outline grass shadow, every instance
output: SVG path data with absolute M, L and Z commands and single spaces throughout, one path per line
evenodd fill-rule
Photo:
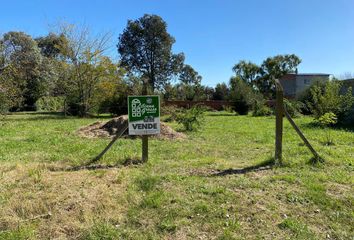
M 212 114 L 206 114 L 206 116 L 211 117 L 215 117 L 226 116 L 231 117 L 240 116 L 235 113 L 214 113 Z
M 218 172 L 211 174 L 211 176 L 223 176 L 239 174 L 245 174 L 251 172 L 256 172 L 261 171 L 268 170 L 272 169 L 275 165 L 275 161 L 274 158 L 270 158 L 260 163 L 253 166 L 251 166 L 239 169 L 231 169 L 222 170 Z
M 90 170 L 107 169 L 111 169 L 125 167 L 132 165 L 140 165 L 144 163 L 139 159 L 130 158 L 126 158 L 121 162 L 114 164 L 93 164 L 92 160 L 88 162 L 88 163 L 76 166 L 60 167 L 54 166 L 50 166 L 49 165 L 48 170 L 52 172 L 72 172 L 84 170 Z

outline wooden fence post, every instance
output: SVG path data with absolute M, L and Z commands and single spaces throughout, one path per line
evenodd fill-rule
M 143 135 L 142 138 L 142 162 L 147 162 L 148 160 L 148 135 Z
M 276 85 L 276 127 L 275 154 L 275 159 L 276 163 L 281 165 L 282 163 L 282 146 L 283 126 L 284 107 L 283 98 L 283 89 L 278 80 L 276 79 L 275 81 Z
M 147 162 L 148 160 L 148 135 L 142 135 L 142 162 Z M 145 82 L 144 82 L 142 91 L 142 95 L 148 95 L 148 84 Z

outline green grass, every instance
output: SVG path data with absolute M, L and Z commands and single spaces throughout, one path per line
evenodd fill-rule
M 322 129 L 312 126 L 310 117 L 295 118 L 297 123 L 314 147 L 325 160 L 324 164 L 310 165 L 311 154 L 292 128 L 284 119 L 283 167 L 264 168 L 272 159 L 274 152 L 275 118 L 270 117 L 234 116 L 224 112 L 206 113 L 206 119 L 203 129 L 188 134 L 188 140 L 163 141 L 154 139 L 149 140 L 149 162 L 145 164 L 124 166 L 125 160 L 141 158 L 141 140 L 119 139 L 99 163 L 118 166 L 116 168 L 73 171 L 52 171 L 64 167 L 77 166 L 87 163 L 108 144 L 109 139 L 89 139 L 78 137 L 76 129 L 105 118 L 90 119 L 64 118 L 60 115 L 27 113 L 10 115 L 0 122 L 0 239 L 199 239 L 352 239 L 354 235 L 354 179 L 353 175 L 354 153 L 354 131 L 347 129 L 336 129 L 331 132 L 335 145 L 329 146 L 324 145 L 326 134 Z M 175 128 L 181 128 L 175 123 L 170 124 Z

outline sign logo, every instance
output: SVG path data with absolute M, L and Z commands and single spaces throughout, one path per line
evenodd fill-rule
M 145 135 L 160 134 L 160 105 L 159 96 L 128 96 L 128 105 L 129 135 Z
M 143 112 L 141 109 L 141 104 L 140 100 L 136 99 L 133 99 L 132 104 L 132 116 L 135 117 L 140 117 L 142 116 L 140 115 L 145 113 L 145 108 Z

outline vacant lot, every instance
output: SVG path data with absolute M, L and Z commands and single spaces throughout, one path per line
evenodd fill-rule
M 70 171 L 64 171 L 68 167 L 84 165 L 108 144 L 109 139 L 87 139 L 77 136 L 76 129 L 101 119 L 64 118 L 58 115 L 44 114 L 21 114 L 9 116 L 0 122 L 0 239 L 239 239 L 352 239 L 354 235 L 354 178 L 353 174 L 354 154 L 354 132 L 349 130 L 333 130 L 331 134 L 335 142 L 334 146 L 324 146 L 325 131 L 311 125 L 311 118 L 299 118 L 295 120 L 313 145 L 326 160 L 325 164 L 313 165 L 309 163 L 311 155 L 289 124 L 285 120 L 284 151 L 284 167 L 271 168 L 266 164 L 271 161 L 274 150 L 274 117 L 232 116 L 226 113 L 208 113 L 204 127 L 200 131 L 188 134 L 188 139 L 171 141 L 150 140 L 150 161 L 143 165 L 128 165 L 124 163 L 140 157 L 141 140 L 120 139 L 99 163 L 103 165 L 118 165 L 112 168 Z M 175 128 L 180 128 L 175 124 L 170 124 Z

